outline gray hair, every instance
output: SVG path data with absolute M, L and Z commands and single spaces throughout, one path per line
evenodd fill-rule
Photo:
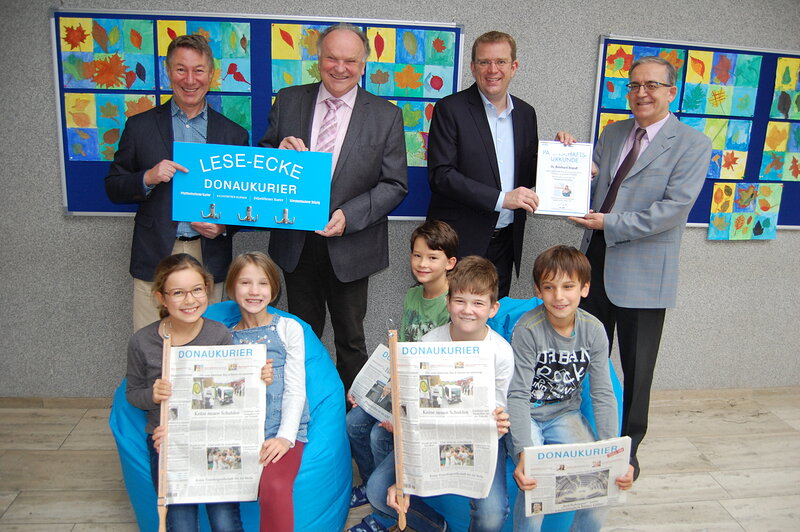
M 672 86 L 676 85 L 677 79 L 677 72 L 674 66 L 668 61 L 662 58 L 655 56 L 643 56 L 635 61 L 632 65 L 629 71 L 629 78 L 637 66 L 644 64 L 658 64 L 664 66 L 666 70 L 666 83 Z
M 365 51 L 364 59 L 366 60 L 370 53 L 370 47 L 368 39 L 365 33 L 359 27 L 349 23 L 341 22 L 328 27 L 320 34 L 317 45 L 318 47 L 318 54 L 321 55 L 321 51 L 324 39 L 332 32 L 338 30 L 350 31 L 357 35 L 361 41 Z
M 181 35 L 172 40 L 168 46 L 166 58 L 166 63 L 169 68 L 171 61 L 173 55 L 178 48 L 185 48 L 194 50 L 205 57 L 210 66 L 210 70 L 214 71 L 214 60 L 212 51 L 208 42 L 204 36 L 197 34 L 190 35 Z

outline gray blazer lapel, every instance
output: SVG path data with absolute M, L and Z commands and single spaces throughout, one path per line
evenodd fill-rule
M 656 136 L 650 143 L 634 164 L 626 179 L 636 174 L 648 166 L 655 159 L 670 148 L 673 142 L 675 135 L 674 131 L 677 124 L 677 119 L 672 114 L 669 119 L 663 126 Z
M 299 119 L 300 130 L 304 136 L 303 137 L 306 146 L 310 146 L 310 140 L 312 136 L 313 119 L 317 96 L 319 91 L 320 83 L 309 85 L 306 92 L 303 96 L 300 107 Z
M 617 163 L 620 162 L 621 151 L 624 147 L 625 141 L 630 133 L 631 129 L 635 126 L 635 121 L 631 119 L 630 122 L 630 127 L 621 128 L 618 134 L 610 137 L 608 140 L 609 144 L 608 149 L 608 153 L 615 154 L 615 158 L 609 161 L 610 166 L 609 171 L 609 186 L 616 172 Z

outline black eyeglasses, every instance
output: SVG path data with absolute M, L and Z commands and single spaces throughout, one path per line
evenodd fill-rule
M 653 81 L 649 81 L 643 84 L 637 83 L 630 83 L 626 85 L 630 93 L 635 93 L 639 92 L 640 88 L 643 87 L 645 88 L 646 92 L 652 92 L 656 90 L 661 87 L 671 87 L 672 85 L 664 83 Z

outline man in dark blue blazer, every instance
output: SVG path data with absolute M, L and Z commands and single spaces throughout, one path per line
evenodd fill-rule
M 325 30 L 319 38 L 319 68 L 322 82 L 286 88 L 279 92 L 270 112 L 269 127 L 259 145 L 284 149 L 330 151 L 333 156 L 333 172 L 331 178 L 330 220 L 324 229 L 315 232 L 277 229 L 271 231 L 269 254 L 284 271 L 289 311 L 309 323 L 318 336 L 322 336 L 328 306 L 334 331 L 337 369 L 347 391 L 367 358 L 363 325 L 366 313 L 369 276 L 388 266 L 388 213 L 398 205 L 407 193 L 407 167 L 402 115 L 398 107 L 358 87 L 369 52 L 368 41 L 359 28 L 340 23 Z
M 497 267 L 500 280 L 499 297 L 508 296 L 514 264 L 518 276 L 521 259 L 526 212 L 533 212 L 538 204 L 538 196 L 531 189 L 535 183 L 536 159 L 538 140 L 536 115 L 533 107 L 508 93 L 508 87 L 517 70 L 516 44 L 512 36 L 502 32 L 492 31 L 478 37 L 473 44 L 471 68 L 476 83 L 467 89 L 442 99 L 435 106 L 430 129 L 428 155 L 429 182 L 432 193 L 427 218 L 445 221 L 453 227 L 459 236 L 458 256 L 479 255 L 490 259 Z
M 197 35 L 186 35 L 175 38 L 168 48 L 166 61 L 173 97 L 169 102 L 128 119 L 117 151 L 105 180 L 106 192 L 111 200 L 118 203 L 138 203 L 131 250 L 130 272 L 134 279 L 134 329 L 138 329 L 158 319 L 158 310 L 150 293 L 155 268 L 162 259 L 175 252 L 187 252 L 202 262 L 213 275 L 216 284 L 214 294 L 209 294 L 210 303 L 219 301 L 225 276 L 232 257 L 231 231 L 226 231 L 226 226 L 209 223 L 179 223 L 172 220 L 172 178 L 177 170 L 186 173 L 187 169 L 171 160 L 174 140 L 217 144 L 248 145 L 249 137 L 246 130 L 208 107 L 205 99 L 213 74 L 213 55 L 205 38 Z

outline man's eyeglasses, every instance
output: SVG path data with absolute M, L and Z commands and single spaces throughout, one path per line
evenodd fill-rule
M 172 300 L 176 302 L 183 302 L 190 293 L 195 299 L 204 299 L 207 295 L 206 287 L 201 285 L 190 290 L 180 289 L 180 288 L 162 292 Z
M 626 85 L 630 93 L 638 93 L 641 87 L 645 88 L 646 92 L 652 92 L 656 90 L 661 87 L 671 87 L 672 85 L 664 83 L 653 81 L 649 81 L 643 84 L 635 83 L 630 83 Z
M 478 67 L 483 68 L 487 68 L 491 65 L 495 65 L 497 68 L 502 69 L 511 65 L 513 61 L 506 59 L 489 60 L 485 59 L 479 59 L 474 62 Z

